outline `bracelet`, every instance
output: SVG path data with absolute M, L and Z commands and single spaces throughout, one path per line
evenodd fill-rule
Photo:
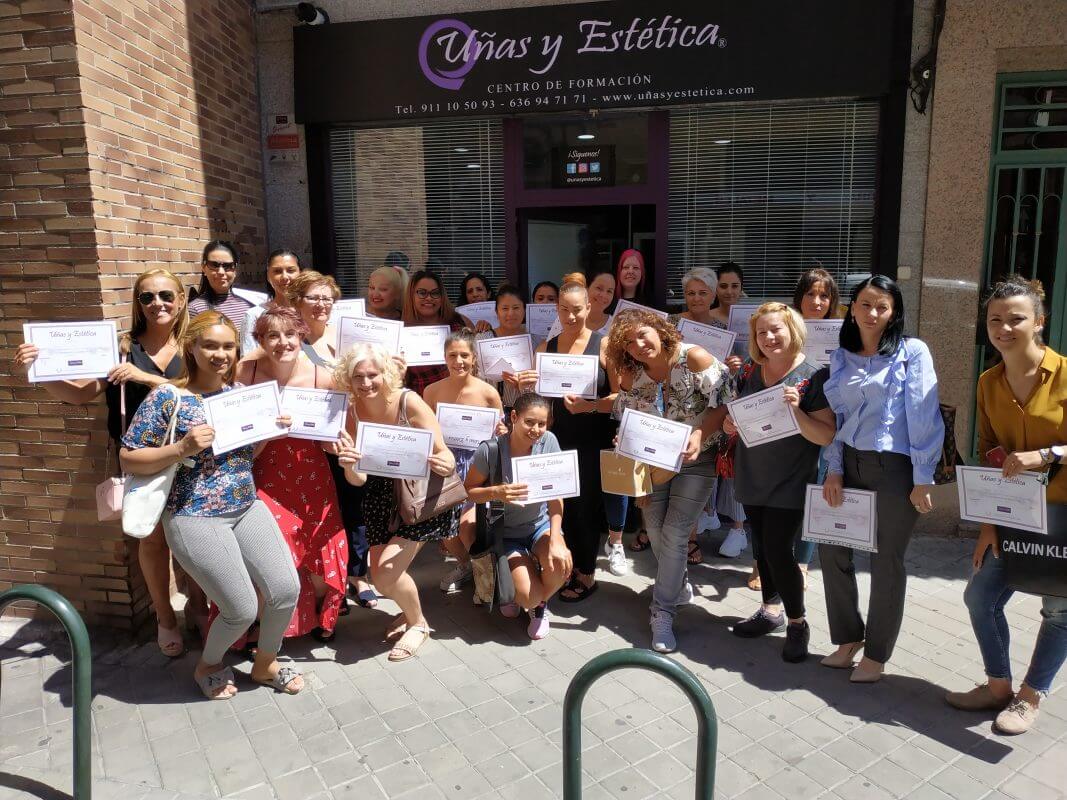
M 1054 459 L 1051 448 L 1040 448 L 1038 451 L 1043 467 L 1051 464 Z

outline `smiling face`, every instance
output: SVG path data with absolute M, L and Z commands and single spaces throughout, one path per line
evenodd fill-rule
M 817 280 L 808 290 L 801 299 L 801 313 L 804 319 L 825 319 L 831 312 L 831 295 L 825 283 Z
M 202 264 L 202 272 L 206 277 L 212 291 L 218 294 L 227 294 L 234 283 L 236 275 L 236 264 L 233 256 L 227 249 L 219 248 L 209 252 L 205 260 Z
M 194 340 L 192 351 L 199 374 L 214 374 L 226 380 L 237 360 L 237 342 L 233 331 L 229 326 L 219 324 L 205 329 L 201 335 Z
M 352 370 L 350 388 L 352 394 L 358 399 L 368 399 L 379 396 L 383 391 L 385 384 L 381 370 L 370 359 L 357 362 Z
M 497 298 L 496 305 L 496 311 L 501 327 L 506 330 L 513 330 L 518 328 L 523 324 L 525 309 L 523 302 L 517 296 L 506 294 Z
M 756 340 L 761 353 L 769 360 L 780 358 L 792 357 L 792 335 L 781 313 L 765 313 L 757 319 L 755 324 Z
M 556 304 L 558 301 L 558 293 L 549 285 L 543 285 L 537 289 L 533 297 L 533 303 L 538 304 Z
M 376 314 L 391 314 L 397 312 L 399 305 L 399 300 L 395 286 L 393 282 L 384 277 L 377 275 L 370 278 L 367 291 L 367 298 L 369 310 Z
M 561 294 L 557 306 L 559 320 L 563 329 L 572 332 L 583 327 L 590 312 L 590 304 L 585 290 L 575 290 Z
M 154 275 L 140 281 L 135 288 L 136 300 L 148 326 L 158 326 L 169 330 L 174 325 L 184 306 L 184 297 L 175 283 L 164 275 Z M 147 299 L 148 303 L 142 302 Z
M 709 287 L 703 280 L 692 279 L 685 284 L 684 295 L 687 311 L 696 316 L 704 315 L 709 311 L 716 295 L 714 287 Z
M 299 263 L 294 256 L 286 254 L 274 257 L 267 266 L 267 279 L 275 294 L 275 299 L 282 300 L 286 297 L 286 288 L 299 273 L 300 269 Z
M 654 328 L 647 326 L 638 326 L 629 331 L 625 338 L 625 350 L 636 361 L 647 364 L 657 357 L 663 351 L 663 344 L 658 332 Z
M 488 299 L 488 290 L 485 284 L 478 278 L 471 277 L 467 280 L 465 286 L 465 297 L 467 303 L 474 303 L 484 301 Z
M 858 293 L 856 300 L 851 304 L 850 312 L 853 316 L 861 332 L 870 336 L 872 341 L 878 342 L 892 319 L 894 310 L 892 297 L 889 293 L 868 285 Z
M 281 363 L 289 363 L 297 360 L 300 354 L 302 341 L 300 333 L 282 320 L 278 320 L 272 323 L 260 341 L 260 345 L 272 362 Z
M 416 312 L 422 319 L 435 319 L 439 317 L 442 304 L 442 290 L 439 284 L 432 278 L 424 277 L 414 286 L 414 303 Z
M 531 447 L 544 435 L 548 426 L 548 409 L 542 405 L 531 405 L 520 414 L 513 410 L 511 414 L 512 428 L 512 436 L 514 440 L 524 440 Z
M 611 303 L 614 299 L 615 284 L 615 280 L 613 276 L 607 273 L 602 273 L 597 275 L 589 285 L 588 292 L 591 307 L 599 313 L 604 311 Z
M 324 282 L 307 287 L 298 304 L 298 310 L 302 317 L 309 325 L 313 323 L 324 324 L 328 322 L 335 300 L 330 286 Z
M 1033 302 L 1027 296 L 1018 296 L 1009 298 L 990 300 L 987 309 L 987 333 L 992 344 L 1003 356 L 1024 350 L 1039 337 L 1045 321 L 1043 316 L 1036 316 Z
M 738 302 L 742 298 L 743 287 L 741 278 L 736 272 L 724 271 L 719 274 L 716 292 L 721 306 L 728 308 Z
M 632 296 L 641 282 L 643 275 L 642 267 L 639 259 L 635 256 L 629 256 L 624 260 L 619 269 L 618 274 L 619 282 L 624 295 Z
M 463 341 L 451 341 L 445 351 L 446 364 L 451 377 L 465 377 L 473 372 L 475 361 L 475 356 L 468 344 Z

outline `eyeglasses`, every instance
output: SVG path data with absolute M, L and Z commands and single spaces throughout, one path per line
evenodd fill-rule
M 303 296 L 303 300 L 309 304 L 322 305 L 332 305 L 335 301 L 332 296 Z
M 443 295 L 440 289 L 429 290 L 423 289 L 415 289 L 415 295 L 421 299 L 425 299 L 429 298 L 438 299 Z
M 207 269 L 216 271 L 221 270 L 227 272 L 236 272 L 236 263 L 232 262 L 221 262 L 210 260 L 204 262 L 204 265 Z
M 169 290 L 163 290 L 158 292 L 143 291 L 138 294 L 136 299 L 142 306 L 148 306 L 158 297 L 161 302 L 166 303 L 174 303 L 176 296 L 176 292 Z

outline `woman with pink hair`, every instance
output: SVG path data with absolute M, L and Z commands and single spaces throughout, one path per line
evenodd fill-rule
M 647 305 L 646 290 L 646 273 L 643 255 L 637 249 L 626 249 L 620 256 L 615 273 L 615 300 L 624 299 Z

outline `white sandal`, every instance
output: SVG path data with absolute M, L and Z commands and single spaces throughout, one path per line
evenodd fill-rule
M 405 661 L 415 656 L 417 651 L 430 637 L 431 629 L 425 625 L 409 626 L 394 645 L 388 657 L 388 661 L 395 662 Z M 417 641 L 413 641 L 417 637 Z

